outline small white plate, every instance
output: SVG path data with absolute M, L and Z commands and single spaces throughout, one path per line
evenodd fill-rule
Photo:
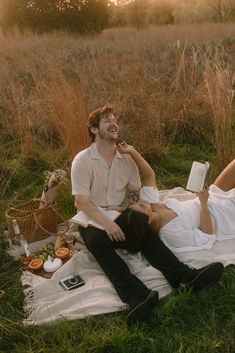
M 49 260 L 48 260 L 44 263 L 43 268 L 45 272 L 54 272 L 59 269 L 62 265 L 62 260 L 58 258 L 55 258 L 53 261 Z

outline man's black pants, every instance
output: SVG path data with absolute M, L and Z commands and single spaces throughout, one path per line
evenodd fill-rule
M 111 241 L 104 231 L 92 227 L 84 228 L 80 227 L 80 232 L 89 251 L 92 253 L 115 288 L 122 301 L 128 303 L 135 295 L 149 289 L 137 277 L 132 274 L 124 260 L 116 253 L 115 248 L 121 248 L 126 249 L 126 245 L 125 242 L 119 242 Z M 189 268 L 189 267 L 178 260 L 178 259 L 153 231 L 148 233 L 143 245 L 141 245 L 139 249 L 151 265 L 160 271 L 161 271 L 173 288 L 178 287 L 180 280 Z

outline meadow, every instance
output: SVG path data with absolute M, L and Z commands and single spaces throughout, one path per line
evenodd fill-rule
M 7 207 L 40 196 L 43 187 L 44 171 L 62 167 L 69 174 L 71 162 L 76 153 L 89 144 L 86 125 L 88 112 L 108 102 L 114 105 L 121 127 L 121 137 L 138 149 L 155 168 L 159 189 L 184 186 L 193 160 L 210 160 L 212 167 L 210 181 L 233 158 L 235 147 L 234 131 L 235 111 L 234 94 L 235 72 L 235 25 L 231 23 L 221 24 L 209 23 L 176 26 L 152 27 L 140 30 L 134 28 L 110 29 L 96 36 L 82 37 L 59 33 L 36 35 L 30 32 L 21 33 L 16 30 L 0 37 L 0 194 L 0 223 L 2 233 L 5 228 L 5 211 Z M 2 236 L 0 247 L 0 288 L 6 291 L 0 298 L 0 352 L 28 353 L 67 352 L 100 352 L 116 353 L 120 352 L 197 353 L 235 353 L 235 266 L 227 268 L 219 285 L 195 295 L 187 291 L 175 292 L 163 299 L 151 320 L 131 330 L 126 327 L 125 313 L 98 316 L 70 322 L 62 321 L 48 327 L 22 327 L 24 297 L 17 264 L 6 253 L 6 244 Z M 69 179 L 58 197 L 58 209 L 65 218 L 72 216 L 75 212 Z

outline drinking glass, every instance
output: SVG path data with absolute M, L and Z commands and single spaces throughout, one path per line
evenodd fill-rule
M 65 233 L 65 240 L 67 244 L 70 251 L 70 255 L 73 255 L 74 251 L 75 253 L 74 248 L 74 237 L 73 233 L 68 231 L 68 232 Z

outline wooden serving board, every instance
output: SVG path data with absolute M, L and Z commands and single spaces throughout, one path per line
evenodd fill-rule
M 34 271 L 28 270 L 31 272 L 36 275 L 49 279 L 53 276 L 54 272 L 47 272 L 43 270 L 43 268 L 40 269 L 36 271 Z M 68 261 L 70 260 L 70 255 L 69 257 L 63 260 L 62 261 L 62 266 Z
M 36 271 L 33 271 L 29 269 L 26 267 L 22 267 L 21 270 L 22 271 L 26 270 L 29 271 L 34 274 L 45 278 L 49 279 L 53 276 L 54 272 L 47 272 L 43 270 L 43 268 L 40 269 Z M 66 259 L 62 260 L 62 266 L 68 261 L 71 259 L 71 256 L 67 257 Z M 77 251 L 79 251 L 78 249 Z

